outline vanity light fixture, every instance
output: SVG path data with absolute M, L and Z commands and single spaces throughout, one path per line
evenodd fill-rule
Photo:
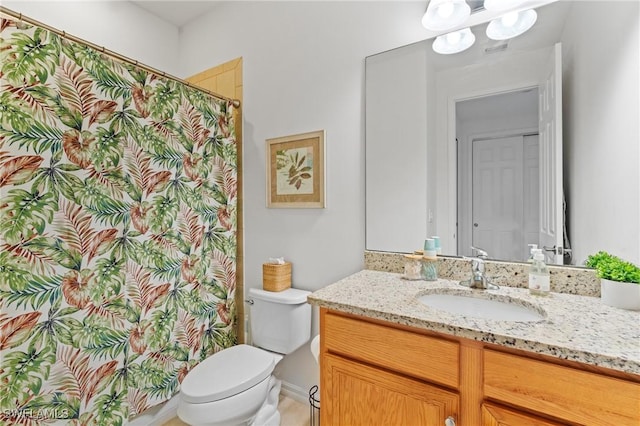
M 469 27 L 464 29 L 448 33 L 437 37 L 432 45 L 434 51 L 441 54 L 452 54 L 461 52 L 472 46 L 475 41 L 475 36 L 471 31 Z
M 535 23 L 537 19 L 537 14 L 535 10 L 531 9 L 525 11 L 515 12 L 509 12 L 496 19 L 492 20 L 488 25 L 486 29 L 486 33 L 489 38 L 495 40 L 504 40 L 516 37 L 522 34 L 531 28 Z
M 465 0 L 431 0 L 422 19 L 422 25 L 429 30 L 438 31 L 443 31 L 453 28 L 467 20 L 470 15 L 470 7 Z

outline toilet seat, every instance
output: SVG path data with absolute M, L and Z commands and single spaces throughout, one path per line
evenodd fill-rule
M 241 344 L 223 350 L 209 357 L 192 369 L 183 380 L 180 389 L 183 400 L 188 403 L 199 404 L 220 400 L 240 393 L 256 385 L 270 376 L 275 366 L 276 360 L 273 354 L 261 349 L 245 344 Z

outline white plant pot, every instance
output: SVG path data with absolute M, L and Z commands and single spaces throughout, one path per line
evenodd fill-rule
M 640 284 L 624 282 L 618 282 L 605 279 L 601 279 L 601 299 L 604 304 L 622 309 L 633 310 L 640 310 Z

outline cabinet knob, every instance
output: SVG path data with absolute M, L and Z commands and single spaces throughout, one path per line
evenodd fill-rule
M 456 426 L 456 423 L 454 417 L 450 416 L 446 418 L 444 423 L 445 425 L 446 426 Z

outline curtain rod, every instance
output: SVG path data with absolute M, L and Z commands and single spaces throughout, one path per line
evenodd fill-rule
M 0 14 L 4 14 L 23 22 L 40 27 L 54 33 L 63 38 L 82 44 L 86 45 L 121 62 L 124 62 L 138 67 L 144 70 L 178 82 L 194 89 L 204 92 L 217 99 L 231 102 L 234 108 L 239 108 L 241 104 L 240 100 L 227 97 L 197 86 L 187 81 L 146 65 L 140 63 L 136 60 L 131 59 L 108 49 L 103 46 L 99 46 L 75 36 L 68 34 L 64 31 L 59 30 L 41 22 L 25 16 L 21 13 L 15 12 L 3 6 L 0 6 Z

